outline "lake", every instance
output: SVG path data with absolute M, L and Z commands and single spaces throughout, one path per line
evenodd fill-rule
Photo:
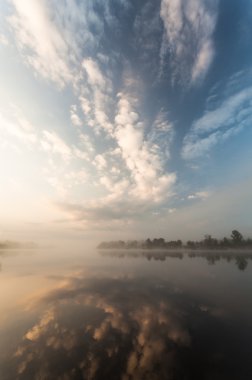
M 247 253 L 190 252 L 118 251 L 75 250 L 37 249 L 0 251 L 0 380 L 48 380 L 89 379 L 116 380 L 151 379 L 252 380 L 252 257 Z

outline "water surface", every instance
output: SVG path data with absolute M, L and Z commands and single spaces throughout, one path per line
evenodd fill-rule
M 10 251 L 0 252 L 1 271 L 0 276 L 0 380 L 17 380 L 120 379 L 124 380 L 137 379 L 223 379 L 252 380 L 252 296 L 252 267 L 251 256 L 247 253 L 207 253 L 200 252 L 188 254 L 179 252 L 129 251 L 86 251 L 49 249 L 45 250 Z

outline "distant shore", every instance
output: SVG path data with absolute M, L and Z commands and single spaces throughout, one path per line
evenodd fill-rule
M 205 235 L 204 239 L 199 241 L 188 240 L 185 245 L 180 239 L 167 241 L 163 238 L 155 238 L 151 240 L 150 238 L 141 241 L 135 240 L 131 240 L 125 241 L 121 240 L 105 242 L 100 243 L 97 248 L 100 249 L 117 249 L 130 250 L 134 249 L 149 250 L 157 249 L 162 251 L 165 250 L 167 251 L 172 250 L 191 250 L 189 251 L 206 250 L 214 251 L 221 250 L 219 251 L 234 249 L 234 250 L 241 249 L 247 250 L 250 249 L 252 250 L 252 239 L 250 238 L 245 239 L 241 233 L 237 230 L 233 230 L 229 238 L 225 237 L 221 239 L 214 238 L 210 235 Z
M 126 252 L 144 252 L 171 253 L 180 253 L 184 254 L 191 253 L 198 253 L 202 252 L 207 253 L 229 253 L 227 252 L 233 253 L 242 252 L 246 253 L 251 252 L 252 255 L 252 247 L 244 247 L 224 248 L 220 248 L 216 249 L 212 248 L 192 248 L 192 249 L 184 247 L 178 248 L 124 248 L 105 248 L 97 247 L 96 249 L 100 250 L 101 251 L 105 251 Z
M 0 250 L 4 250 L 9 249 L 7 250 L 20 249 L 36 249 L 37 247 L 37 245 L 33 242 L 26 242 L 8 241 L 0 241 Z

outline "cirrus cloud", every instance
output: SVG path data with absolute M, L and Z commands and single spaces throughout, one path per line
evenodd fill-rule
M 161 54 L 165 55 L 169 51 L 174 72 L 174 75 L 187 82 L 195 84 L 205 76 L 209 68 L 214 56 L 214 50 L 213 35 L 216 23 L 218 11 L 218 1 L 216 0 L 210 2 L 207 0 L 190 0 L 186 1 L 180 0 L 161 0 L 160 15 L 164 23 L 165 33 L 166 49 L 162 48 Z

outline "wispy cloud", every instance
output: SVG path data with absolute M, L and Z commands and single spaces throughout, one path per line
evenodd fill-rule
M 22 54 L 23 59 L 26 64 L 32 67 L 34 71 L 46 79 L 55 83 L 61 88 L 68 84 L 74 85 L 80 74 L 81 61 L 85 55 L 93 53 L 103 35 L 104 25 L 104 20 L 95 9 L 95 5 L 91 2 L 60 2 L 44 0 L 38 0 L 35 2 L 31 0 L 25 0 L 21 3 L 17 0 L 9 0 L 13 6 L 8 21 L 15 34 L 16 39 L 16 43 Z M 107 10 L 106 16 L 109 17 L 110 11 L 110 7 L 105 7 Z
M 27 165 L 28 162 L 33 162 L 37 167 L 37 177 L 32 173 L 25 173 L 25 178 L 32 183 L 40 180 L 44 187 L 49 184 L 51 188 L 62 199 L 69 194 L 69 191 L 84 184 L 89 176 L 90 165 L 88 163 L 92 157 L 94 148 L 90 139 L 82 133 L 80 139 L 77 145 L 67 143 L 59 134 L 52 130 L 41 129 L 40 127 L 29 120 L 18 107 L 11 105 L 9 109 L 6 109 L 0 113 L 0 144 L 2 153 L 1 160 L 5 156 L 11 157 L 11 162 L 6 167 L 6 171 L 11 170 L 8 174 L 10 177 L 22 179 L 24 175 L 19 169 L 20 165 Z M 11 109 L 12 116 L 8 115 Z
M 152 125 L 151 130 L 148 135 L 148 139 L 153 145 L 158 147 L 163 153 L 163 159 L 166 160 L 170 157 L 170 151 L 171 145 L 174 139 L 175 132 L 175 128 L 174 124 L 170 120 L 169 113 L 164 111 L 164 109 L 160 109 L 157 114 Z
M 89 57 L 83 60 L 82 65 L 84 72 L 85 77 L 86 75 L 87 87 L 84 91 L 80 85 L 80 95 L 79 97 L 80 103 L 88 124 L 95 129 L 98 134 L 101 129 L 106 133 L 110 134 L 112 132 L 112 128 L 109 111 L 111 111 L 111 107 L 113 103 L 113 99 L 112 95 L 113 89 L 112 82 L 109 77 L 110 71 L 109 67 L 107 67 L 102 71 L 98 62 Z
M 185 159 L 194 159 L 207 153 L 218 143 L 224 141 L 230 137 L 235 135 L 238 133 L 252 121 L 252 108 L 251 103 L 252 87 L 248 87 L 237 93 L 229 94 L 215 109 L 206 111 L 204 115 L 194 122 L 188 134 L 185 136 L 182 151 L 182 157 Z
M 164 55 L 168 52 L 171 57 L 171 61 L 175 77 L 179 77 L 179 79 L 194 84 L 204 78 L 209 68 L 214 56 L 214 50 L 213 35 L 216 23 L 218 11 L 218 0 L 211 1 L 191 0 L 186 1 L 180 0 L 162 0 L 161 3 L 160 15 L 163 21 L 165 29 L 165 37 L 161 52 L 161 61 L 164 61 Z
M 78 127 L 82 126 L 82 122 L 79 115 L 78 114 L 77 106 L 76 105 L 72 105 L 70 108 L 70 117 L 72 124 Z
M 201 191 L 191 194 L 190 193 L 187 197 L 188 200 L 196 200 L 198 199 L 203 200 L 207 199 L 210 195 L 210 192 L 208 191 Z
M 14 12 L 9 18 L 9 22 L 15 32 L 18 46 L 24 54 L 25 62 L 33 67 L 35 71 L 39 72 L 42 76 L 55 82 L 61 87 L 73 80 L 73 74 L 70 67 L 69 57 L 68 55 L 69 51 L 67 43 L 60 31 L 52 20 L 52 14 L 50 14 L 50 9 L 45 1 L 40 0 L 35 2 L 31 0 L 24 0 L 22 3 L 16 0 L 11 0 L 14 7 Z
M 0 45 L 8 46 L 9 45 L 9 41 L 5 34 L 1 33 L 0 34 Z
M 15 147 L 17 151 L 19 148 L 19 144 L 21 141 L 22 146 L 31 149 L 34 145 L 38 143 L 38 138 L 36 130 L 30 121 L 25 118 L 21 111 L 15 106 L 11 105 L 10 109 L 13 116 L 9 117 L 5 114 L 7 113 L 0 110 L 0 129 L 1 141 L 3 145 L 8 143 Z
M 50 132 L 45 130 L 44 132 L 43 130 L 43 138 L 41 141 L 42 148 L 47 151 L 54 153 L 59 154 L 62 159 L 66 161 L 70 159 L 72 155 L 71 148 L 54 132 Z

